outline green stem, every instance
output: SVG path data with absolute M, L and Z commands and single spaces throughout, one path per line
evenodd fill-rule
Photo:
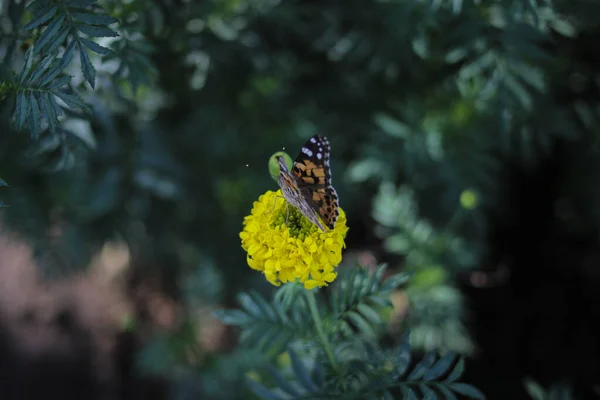
M 312 290 L 308 290 L 305 292 L 311 314 L 318 334 L 322 343 L 325 352 L 333 368 L 337 372 L 339 372 L 337 362 L 331 349 L 330 344 L 324 331 L 322 321 L 317 307 L 315 295 Z

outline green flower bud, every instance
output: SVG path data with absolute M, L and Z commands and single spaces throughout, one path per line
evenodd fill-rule
M 290 171 L 293 164 L 292 158 L 286 153 L 282 151 L 278 151 L 271 156 L 268 164 L 269 172 L 272 178 L 277 182 L 280 171 L 279 164 L 277 159 L 278 155 L 283 157 L 287 166 Z

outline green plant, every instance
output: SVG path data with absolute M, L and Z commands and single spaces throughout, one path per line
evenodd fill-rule
M 388 296 L 410 277 L 406 274 L 397 274 L 384 279 L 385 266 L 381 266 L 370 274 L 368 270 L 356 266 L 340 276 L 331 289 L 328 302 L 317 302 L 315 294 L 295 283 L 282 285 L 270 303 L 257 293 L 239 294 L 240 310 L 222 310 L 217 312 L 218 317 L 228 324 L 239 326 L 241 330 L 240 340 L 243 345 L 258 350 L 272 358 L 286 352 L 291 360 L 290 367 L 268 364 L 261 383 L 249 378 L 248 385 L 255 394 L 266 400 L 293 399 L 391 399 L 400 394 L 408 399 L 425 398 L 457 399 L 457 395 L 483 400 L 484 395 L 472 386 L 458 381 L 463 372 L 464 364 L 462 358 L 456 362 L 456 356 L 449 352 L 438 359 L 434 352 L 428 352 L 420 362 L 411 364 L 412 357 L 407 333 L 398 347 L 388 348 L 381 346 L 378 339 L 384 326 L 382 311 L 391 305 Z

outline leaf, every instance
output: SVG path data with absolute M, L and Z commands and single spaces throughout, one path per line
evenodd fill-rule
M 85 78 L 93 89 L 95 86 L 95 79 L 96 71 L 89 58 L 85 50 L 79 44 L 79 51 L 82 70 Z
M 242 293 L 238 295 L 238 300 L 244 309 L 251 315 L 258 318 L 263 319 L 263 313 L 258 305 L 254 301 L 247 293 Z
M 54 101 L 51 97 L 41 94 L 39 97 L 39 102 L 42 111 L 49 125 L 51 131 L 54 133 L 58 124 L 57 116 L 52 103 Z
M 68 26 L 64 26 L 56 36 L 56 38 L 52 40 L 50 44 L 44 48 L 44 53 L 51 53 L 58 49 L 59 46 L 63 45 L 70 31 L 70 29 Z
M 396 370 L 399 377 L 404 375 L 407 370 L 409 366 L 411 361 L 410 342 L 409 340 L 410 336 L 410 331 L 407 331 L 403 336 L 403 338 L 398 348 L 398 354 L 396 364 Z
M 24 57 L 25 63 L 19 79 L 19 83 L 24 83 L 25 79 L 29 72 L 30 72 L 33 61 L 33 57 L 34 45 L 27 50 Z
M 423 359 L 418 363 L 410 374 L 407 378 L 407 380 L 412 381 L 419 380 L 426 372 L 430 368 L 432 364 L 435 360 L 435 354 L 432 352 L 428 352 Z
M 37 19 L 34 19 L 27 24 L 22 28 L 25 30 L 30 30 L 34 29 L 43 24 L 52 18 L 58 9 L 57 5 L 53 5 L 43 14 L 37 17 Z
M 35 94 L 31 93 L 29 98 L 30 106 L 30 111 L 31 111 L 29 120 L 30 124 L 30 132 L 33 138 L 33 139 L 37 139 L 40 134 L 40 111 L 38 103 Z
M 218 310 L 213 313 L 221 322 L 227 325 L 242 325 L 246 324 L 251 321 L 251 320 L 248 314 L 240 310 Z
M 8 183 L 4 180 L 5 179 L 0 178 L 0 187 L 9 187 Z
M 113 30 L 104 26 L 97 26 L 81 24 L 74 24 L 75 28 L 81 32 L 92 37 L 117 37 L 120 35 Z
M 484 394 L 473 386 L 468 384 L 462 383 L 453 383 L 450 385 L 450 389 L 460 394 L 476 399 L 481 400 L 485 400 Z
M 437 389 L 445 396 L 443 397 L 447 400 L 458 400 L 456 396 L 447 388 L 445 386 L 439 385 L 438 384 Z
M 56 92 L 55 95 L 65 102 L 70 108 L 80 109 L 88 113 L 91 113 L 91 110 L 87 104 L 75 94 L 69 94 L 60 92 Z
M 38 85 L 41 87 L 44 87 L 54 82 L 63 69 L 61 64 L 61 60 L 57 60 L 52 66 L 52 67 L 47 69 L 44 73 L 39 79 Z
M 71 61 L 73 56 L 74 50 L 76 44 L 76 40 L 72 40 L 67 47 L 61 58 L 61 69 L 64 69 L 63 70 L 69 65 Z
M 85 38 L 80 38 L 81 42 L 89 49 L 97 53 L 102 55 L 106 55 L 112 52 L 113 51 L 96 43 L 95 42 Z
M 290 356 L 292 367 L 299 381 L 309 392 L 314 393 L 317 389 L 312 381 L 308 372 L 301 361 L 293 350 L 289 349 L 288 353 Z
M 419 388 L 420 390 L 423 394 L 424 395 L 423 400 L 437 400 L 438 398 L 437 394 L 430 388 L 424 384 L 419 384 Z
M 51 82 L 50 83 L 47 87 L 47 89 L 54 89 L 62 87 L 68 84 L 71 80 L 71 76 L 63 76 Z
M 50 23 L 36 42 L 35 46 L 38 52 L 41 52 L 44 46 L 52 41 L 57 39 L 56 35 L 60 29 L 65 18 L 64 14 L 56 18 Z
M 357 308 L 360 313 L 372 324 L 379 324 L 383 321 L 382 320 L 380 316 L 374 309 L 363 303 L 359 304 L 358 304 Z
M 393 275 L 384 281 L 384 285 L 386 289 L 395 289 L 404 284 L 407 283 L 412 276 L 414 274 L 410 273 L 401 273 Z
M 97 0 L 71 0 L 67 2 L 68 7 L 69 6 L 74 7 L 86 8 L 97 2 Z
M 79 21 L 89 25 L 107 25 L 118 22 L 118 20 L 111 16 L 98 14 L 88 13 L 82 13 L 74 12 L 70 13 L 71 17 Z
M 24 91 L 22 91 L 17 94 L 17 112 L 15 117 L 17 125 L 17 129 L 22 129 L 27 118 L 28 114 L 28 109 L 29 109 L 26 97 Z
M 424 379 L 428 381 L 437 379 L 441 376 L 446 373 L 451 366 L 455 358 L 455 354 L 448 352 L 434 364 L 432 368 L 428 370 L 426 374 L 424 375 Z
M 296 387 L 295 387 L 275 368 L 270 364 L 266 366 L 269 372 L 275 380 L 279 387 L 279 388 L 293 396 L 300 396 L 301 394 Z
M 546 393 L 542 386 L 530 378 L 528 377 L 524 379 L 524 384 L 527 391 L 530 396 L 531 396 L 533 400 L 545 400 L 546 396 Z
M 446 382 L 452 382 L 456 380 L 461 377 L 464 371 L 464 359 L 460 358 L 453 370 L 451 372 L 446 379 Z
M 266 301 L 262 296 L 254 291 L 250 291 L 250 297 L 254 300 L 255 304 L 259 307 L 262 312 L 262 317 L 267 317 L 272 320 L 276 320 L 277 318 L 271 306 Z
M 26 81 L 27 86 L 28 85 L 36 85 L 36 80 L 42 75 L 53 60 L 54 59 L 53 55 L 48 55 L 37 65 L 35 69 L 30 76 Z
M 361 315 L 353 311 L 347 313 L 348 317 L 361 332 L 364 335 L 371 338 L 375 338 L 376 334 L 374 330 Z
M 268 400 L 284 400 L 283 398 L 277 395 L 271 391 L 261 384 L 251 379 L 246 379 L 246 383 L 251 391 L 263 399 Z

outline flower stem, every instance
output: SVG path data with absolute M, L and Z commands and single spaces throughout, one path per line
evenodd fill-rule
M 333 368 L 337 372 L 339 372 L 337 362 L 331 349 L 330 344 L 324 331 L 322 322 L 316 303 L 316 299 L 313 290 L 307 290 L 305 292 L 311 314 L 318 334 L 322 343 L 325 352 Z

